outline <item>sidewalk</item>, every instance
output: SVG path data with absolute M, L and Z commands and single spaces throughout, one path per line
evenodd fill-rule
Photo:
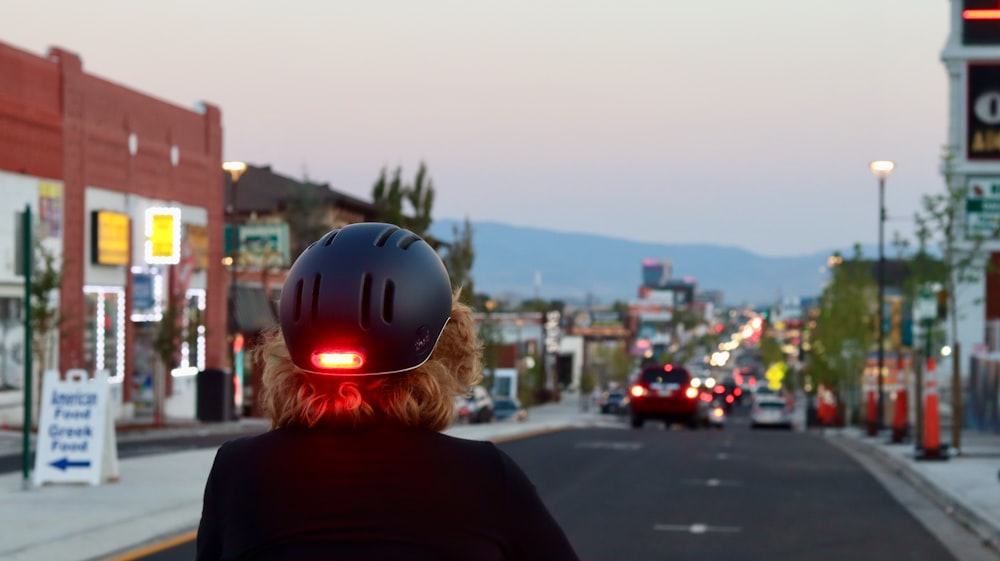
M 121 481 L 93 487 L 82 485 L 53 485 L 22 491 L 21 473 L 0 475 L 0 557 L 6 561 L 76 561 L 113 559 L 138 548 L 195 530 L 199 518 L 204 484 L 216 450 L 206 449 L 120 460 Z M 888 434 L 866 438 L 860 429 L 824 429 L 821 436 L 886 464 L 892 472 L 913 484 L 984 541 L 1000 545 L 1000 435 L 963 434 L 962 456 L 944 461 L 914 461 L 912 444 L 888 444 Z M 622 425 L 593 408 L 583 412 L 575 396 L 565 395 L 563 401 L 531 408 L 526 421 L 453 426 L 444 432 L 458 437 L 497 441 L 522 435 L 576 427 Z M 237 422 L 181 427 L 161 430 L 231 432 L 247 428 L 240 423 L 264 423 L 256 418 Z M 21 433 L 0 432 L 0 454 L 20 451 Z M 159 432 L 130 430 L 117 435 L 119 440 L 148 438 Z

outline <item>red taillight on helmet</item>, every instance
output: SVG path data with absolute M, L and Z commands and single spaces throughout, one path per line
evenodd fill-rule
M 361 367 L 365 363 L 365 358 L 363 353 L 356 351 L 325 351 L 312 353 L 312 362 L 314 366 L 320 369 L 356 369 Z
M 633 385 L 630 390 L 630 394 L 635 397 L 640 397 L 646 394 L 646 389 L 639 385 Z
M 685 394 L 688 398 L 693 399 L 697 398 L 699 393 L 698 388 L 688 387 L 685 392 Z

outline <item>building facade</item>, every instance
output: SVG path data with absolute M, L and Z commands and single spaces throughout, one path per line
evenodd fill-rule
M 226 338 L 226 274 L 222 264 L 224 212 L 221 111 L 207 103 L 192 109 L 183 108 L 85 72 L 80 55 L 53 47 L 43 58 L 0 42 L 0 209 L 13 225 L 15 214 L 29 207 L 34 217 L 35 238 L 53 254 L 63 279 L 57 301 L 62 322 L 53 343 L 45 368 L 107 370 L 120 387 L 123 415 L 129 415 L 152 379 L 156 357 L 154 341 L 172 293 L 183 310 L 178 320 L 190 334 L 178 350 L 177 364 L 199 369 L 227 367 Z M 16 316 L 22 316 L 24 277 L 15 264 L 18 248 L 16 227 L 7 226 L 0 236 L 0 315 L 6 332 L 17 329 Z M 18 387 L 17 365 L 8 367 L 12 354 L 4 349 L 3 374 L 6 385 Z

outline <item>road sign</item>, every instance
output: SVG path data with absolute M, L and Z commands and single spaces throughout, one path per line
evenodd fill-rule
M 44 375 L 33 481 L 36 486 L 46 483 L 86 483 L 93 485 L 118 478 L 117 446 L 111 409 L 110 390 L 107 371 L 96 371 L 94 379 L 89 379 L 85 370 L 76 369 L 68 371 L 65 380 L 60 380 L 58 372 L 53 370 L 46 371 Z
M 971 177 L 967 179 L 966 204 L 966 235 L 976 235 L 992 237 L 1000 230 L 1000 177 Z

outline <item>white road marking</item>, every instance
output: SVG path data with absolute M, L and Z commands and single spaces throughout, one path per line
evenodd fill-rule
M 743 482 L 732 480 L 724 480 L 712 478 L 711 479 L 703 480 L 688 479 L 681 482 L 687 485 L 692 485 L 713 487 L 736 486 L 741 486 Z
M 577 448 L 594 449 L 606 449 L 624 451 L 636 451 L 642 448 L 643 444 L 638 442 L 626 442 L 604 441 L 585 441 L 583 442 L 578 442 L 575 447 Z
M 695 523 L 688 525 L 654 524 L 653 529 L 657 531 L 685 532 L 693 534 L 718 533 L 737 533 L 741 531 L 741 527 L 729 526 L 713 526 L 702 523 Z

